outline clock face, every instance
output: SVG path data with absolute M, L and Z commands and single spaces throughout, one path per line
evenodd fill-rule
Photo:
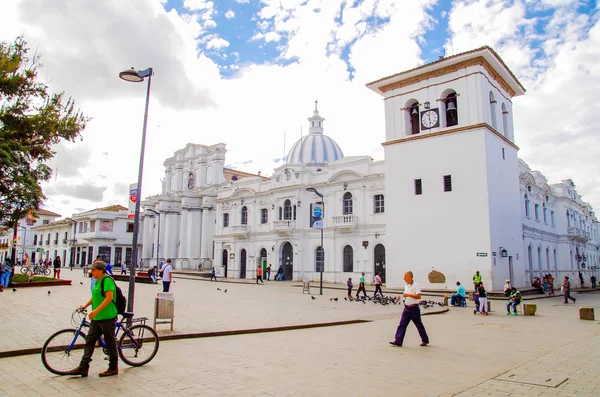
M 424 111 L 421 114 L 421 123 L 422 129 L 427 129 L 434 128 L 439 126 L 439 120 L 438 109 L 432 109 Z

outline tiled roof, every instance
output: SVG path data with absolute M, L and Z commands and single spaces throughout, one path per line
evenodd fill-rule
M 99 208 L 96 209 L 99 211 L 111 211 L 116 212 L 124 210 L 127 210 L 127 208 L 122 206 L 123 205 L 110 205 L 110 206 Z
M 37 209 L 39 210 L 34 210 L 34 217 L 43 215 L 46 216 L 61 217 L 61 215 L 44 209 Z
M 72 218 L 66 218 L 64 219 L 49 223 L 36 226 L 31 229 L 38 229 L 42 228 L 58 226 L 72 223 Z

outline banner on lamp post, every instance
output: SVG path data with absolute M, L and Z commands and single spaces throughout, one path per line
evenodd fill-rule
M 128 209 L 128 218 L 130 219 L 134 219 L 135 217 L 135 209 L 137 200 L 139 199 L 138 194 L 137 183 L 133 184 L 130 184 L 129 187 Z
M 310 216 L 311 214 L 310 223 L 310 227 L 316 229 L 323 229 L 323 205 L 318 203 L 311 203 L 311 207 Z

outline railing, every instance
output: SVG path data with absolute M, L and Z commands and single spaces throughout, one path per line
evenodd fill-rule
M 569 227 L 567 230 L 567 234 L 570 236 L 576 237 L 580 236 L 580 232 L 581 232 L 579 228 L 575 227 Z
M 294 220 L 276 220 L 274 221 L 273 222 L 273 226 L 274 230 L 281 231 L 292 230 L 296 228 L 296 221 Z
M 356 226 L 358 223 L 358 217 L 354 215 L 343 215 L 339 216 L 333 216 L 332 219 L 332 223 L 333 227 L 349 227 Z

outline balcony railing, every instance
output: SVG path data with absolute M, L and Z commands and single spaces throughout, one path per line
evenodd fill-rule
M 567 234 L 570 240 L 572 240 L 580 242 L 585 243 L 590 240 L 590 233 L 579 228 L 575 227 L 569 227 L 567 230 Z
M 229 230 L 230 232 L 230 234 L 237 235 L 244 235 L 248 233 L 249 231 L 249 226 L 247 225 L 237 225 L 235 226 L 230 226 Z
M 284 231 L 295 230 L 296 228 L 296 221 L 294 220 L 276 220 L 274 221 L 273 222 L 273 229 L 277 231 Z
M 335 227 L 355 227 L 358 223 L 358 217 L 354 215 L 342 215 L 340 216 L 333 216 L 332 219 L 332 226 Z

